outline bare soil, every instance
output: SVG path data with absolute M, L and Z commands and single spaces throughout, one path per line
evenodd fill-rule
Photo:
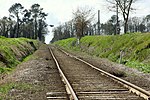
M 19 65 L 17 67 L 14 71 L 9 74 L 4 76 L 2 80 L 1 78 L 0 85 L 0 87 L 5 85 L 14 84 L 10 89 L 5 95 L 1 93 L 0 92 L 0 97 L 4 97 L 1 99 L 6 100 L 47 100 L 47 93 L 52 91 L 55 92 L 59 91 L 64 92 L 65 92 L 65 88 L 64 85 L 61 80 L 57 69 L 53 60 L 49 53 L 48 49 L 46 45 L 44 45 L 40 47 L 40 49 L 35 52 L 30 60 Z
M 0 87 L 5 85 L 14 83 L 15 85 L 12 86 L 8 92 L 9 93 L 4 94 L 0 92 L 0 97 L 1 97 L 5 98 L 2 100 L 47 100 L 46 97 L 46 93 L 50 92 L 51 91 L 58 91 L 65 92 L 65 87 L 64 87 L 57 70 L 54 62 L 52 59 L 52 58 L 49 53 L 46 45 L 43 45 L 35 52 L 30 60 L 18 65 L 16 69 L 14 70 L 9 74 L 5 75 L 1 75 L 0 86 Z M 101 68 L 102 69 L 113 74 L 141 87 L 149 91 L 150 91 L 150 74 L 146 74 L 138 71 L 138 70 L 126 67 L 126 66 L 119 64 L 114 63 L 106 59 L 99 58 L 90 56 L 87 54 L 79 52 L 69 52 L 76 56 L 87 61 L 88 61 L 94 65 Z

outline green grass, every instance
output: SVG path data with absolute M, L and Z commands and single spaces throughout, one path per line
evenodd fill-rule
M 6 83 L 8 84 L 1 85 L 0 88 L 0 100 L 4 100 L 6 98 L 6 94 L 7 96 L 8 94 L 12 89 L 20 90 L 21 91 L 25 91 L 31 89 L 33 86 L 29 84 L 25 83 Z M 7 98 L 8 98 L 9 97 L 7 97 Z
M 23 58 L 23 62 L 24 62 L 28 61 L 32 59 L 36 59 L 37 58 L 34 54 L 34 57 L 32 54 L 28 56 L 24 59 Z
M 10 90 L 16 88 L 14 89 L 22 90 L 26 90 L 31 88 L 32 86 L 26 83 L 6 83 L 8 84 L 1 85 L 0 88 L 0 93 L 2 93 L 7 94 Z
M 121 63 L 126 65 L 130 67 L 137 68 L 137 69 L 146 73 L 150 73 L 150 33 L 131 33 L 129 34 L 119 35 L 111 36 L 113 35 L 99 36 L 87 36 L 83 37 L 80 41 L 80 45 L 78 47 L 76 44 L 76 39 L 74 38 L 70 38 L 68 39 L 55 42 L 54 44 L 64 47 L 64 48 L 69 50 L 80 51 L 85 52 L 93 56 L 95 56 L 103 58 L 107 58 L 112 61 L 115 62 L 119 63 L 120 61 L 120 54 L 122 50 L 122 59 Z
M 80 51 L 79 45 L 78 47 L 76 44 L 76 38 L 68 38 L 70 39 L 61 40 L 60 42 L 56 42 L 55 44 L 63 47 L 67 49 L 78 51 Z
M 32 54 L 34 52 L 34 48 L 30 45 L 31 40 L 34 43 L 35 47 L 38 47 L 38 42 L 37 40 L 33 40 L 25 38 L 7 38 L 0 36 L 0 56 L 1 54 L 0 58 L 1 56 L 0 61 L 0 73 L 6 72 L 8 71 L 12 71 L 10 70 L 14 68 L 12 67 L 14 67 L 24 60 L 27 56 Z
M 0 74 L 6 72 L 8 72 L 12 70 L 12 68 L 10 68 L 0 67 Z
M 138 70 L 143 72 L 146 73 L 150 73 L 150 65 L 139 62 L 135 61 L 130 61 L 125 64 L 125 65 L 129 66 L 129 67 L 138 69 Z

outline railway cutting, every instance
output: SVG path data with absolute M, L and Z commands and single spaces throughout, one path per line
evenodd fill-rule
M 96 68 L 92 65 L 87 62 L 72 55 L 62 50 L 57 49 L 53 47 L 49 48 L 49 49 L 58 68 L 61 76 L 64 83 L 65 84 L 67 93 L 70 100 L 142 100 L 146 99 L 149 100 L 150 93 L 146 91 L 145 90 L 131 84 L 130 83 L 125 81 L 121 79 L 121 83 L 120 80 L 118 78 L 106 72 L 103 72 L 103 70 Z M 69 87 L 68 85 L 69 83 Z

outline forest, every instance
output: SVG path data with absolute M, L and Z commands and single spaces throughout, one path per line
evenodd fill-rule
M 10 38 L 14 38 L 23 37 L 33 39 L 37 39 L 41 41 L 45 41 L 44 33 L 45 34 L 49 33 L 48 32 L 47 26 L 48 26 L 46 22 L 46 17 L 49 15 L 43 11 L 43 7 L 42 9 L 39 4 L 33 4 L 30 9 L 25 9 L 22 4 L 18 3 L 14 3 L 8 10 L 9 12 L 9 16 L 4 16 L 4 17 L 0 19 L 0 36 L 4 36 Z

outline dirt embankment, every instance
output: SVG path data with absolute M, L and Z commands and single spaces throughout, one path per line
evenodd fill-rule
M 36 50 L 39 48 L 39 44 L 38 41 L 29 39 L 21 38 L 17 38 L 11 39 L 13 38 L 0 38 L 0 73 L 2 73 L 9 70 L 14 67 L 22 61 L 24 60 L 24 58 L 31 54 Z

